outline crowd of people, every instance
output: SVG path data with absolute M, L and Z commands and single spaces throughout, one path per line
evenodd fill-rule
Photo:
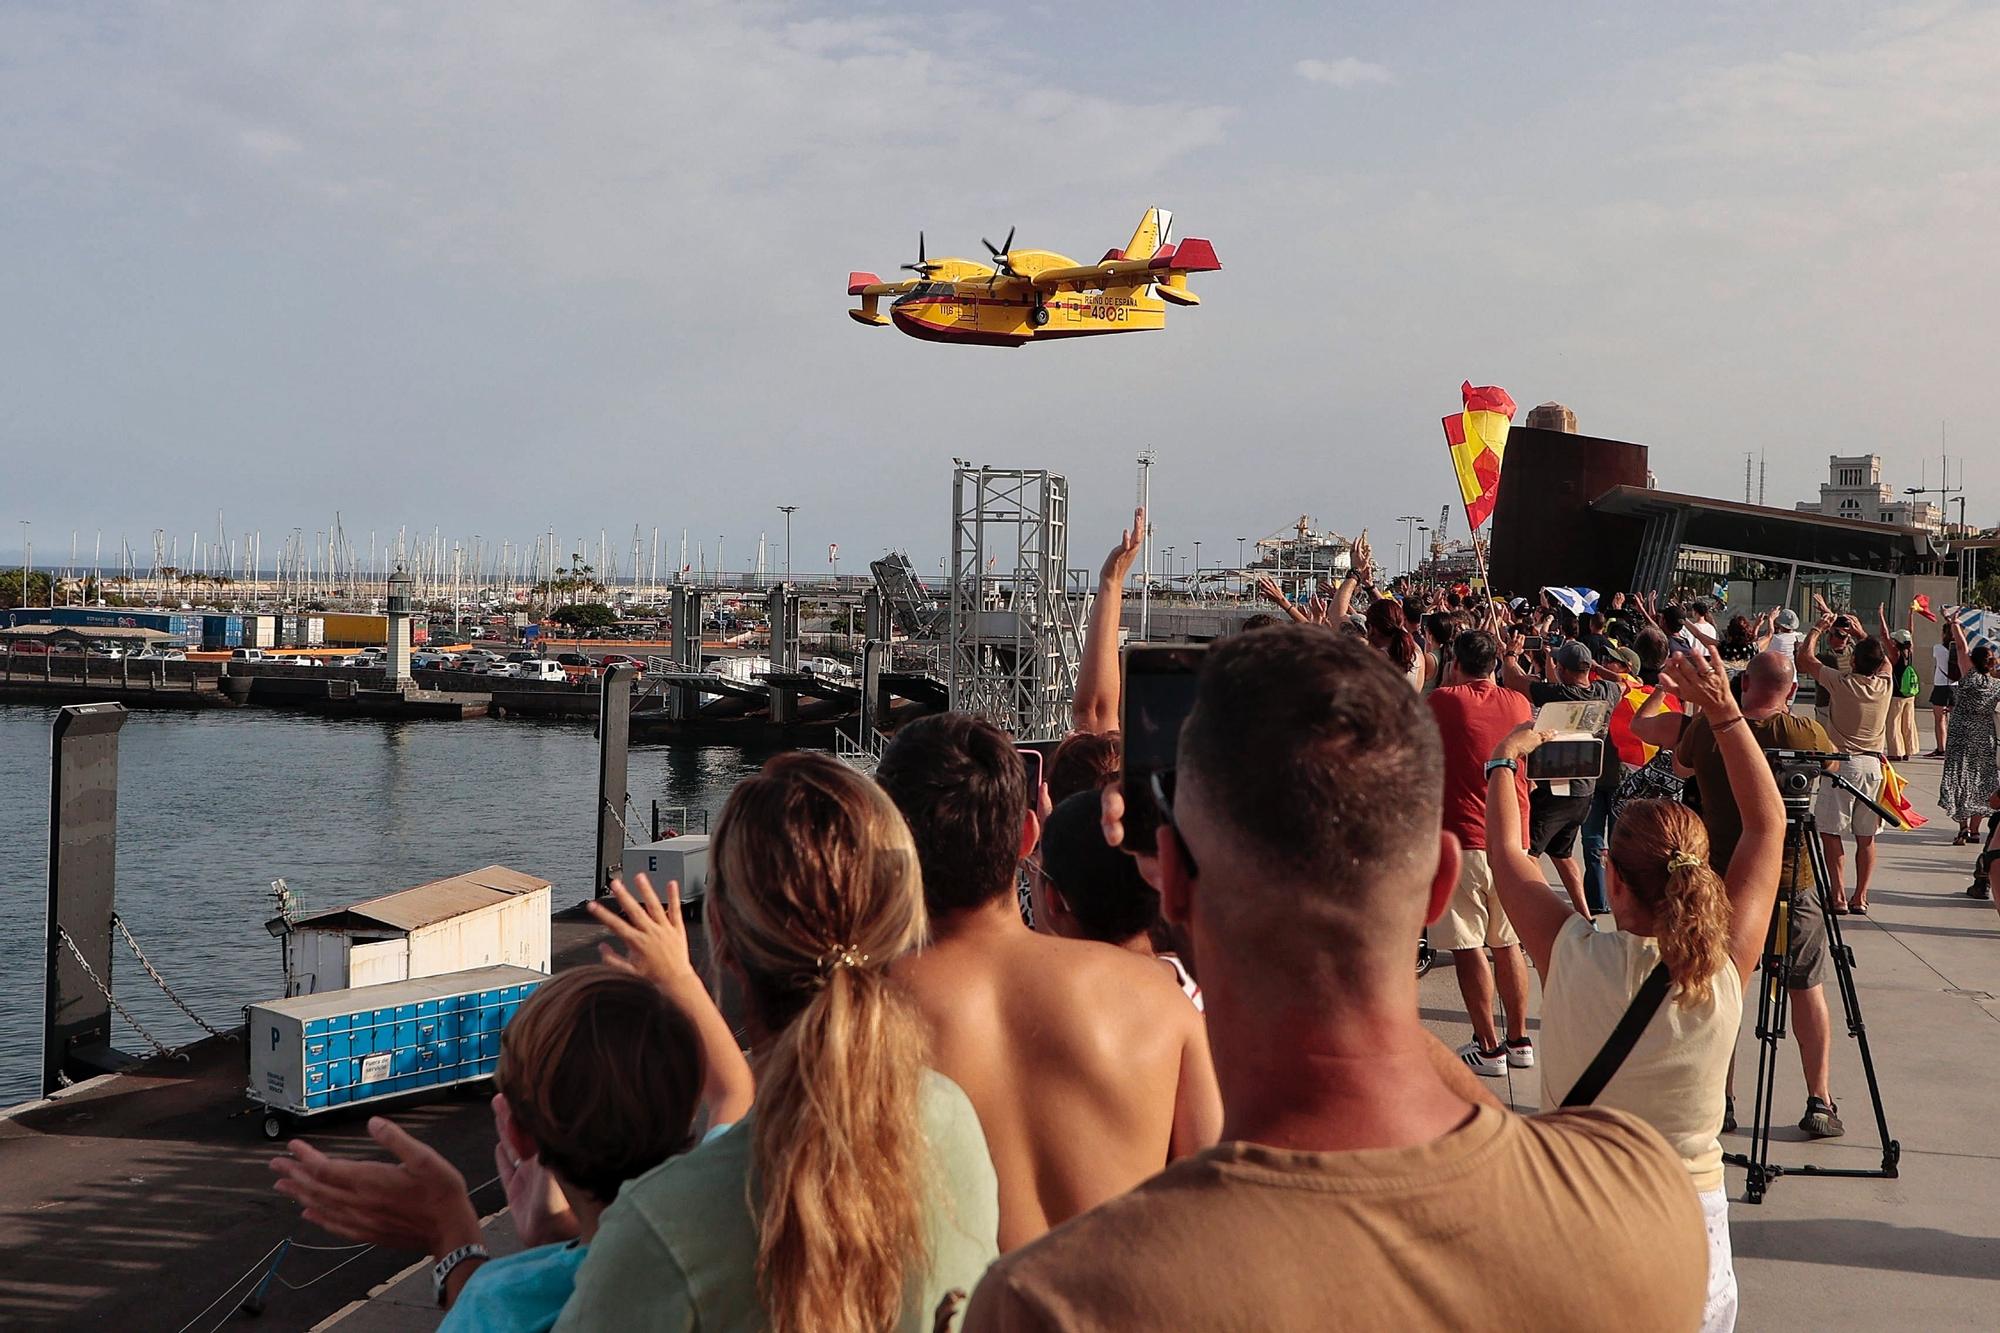
M 1077 684 L 1074 725 L 1037 782 L 1013 739 L 983 720 L 948 712 L 901 725 L 870 776 L 822 754 L 786 753 L 735 788 L 714 830 L 704 918 L 712 977 L 697 974 L 677 888 L 618 884 L 590 909 L 607 933 L 601 963 L 564 972 L 538 990 L 504 1033 L 495 1099 L 496 1160 L 524 1251 L 491 1258 L 460 1172 L 386 1118 L 369 1124 L 391 1161 L 327 1155 L 301 1139 L 274 1163 L 279 1189 L 335 1234 L 430 1253 L 445 1329 L 867 1331 L 1360 1327 L 1728 1330 L 1738 1310 L 1719 1137 L 1734 1125 L 1729 1069 L 1753 968 L 1782 969 L 1805 1067 L 1807 1133 L 1842 1133 L 1829 1079 L 1824 923 L 1765 750 L 1837 753 L 1840 776 L 1875 799 L 1889 762 L 1915 751 L 1911 642 L 1824 608 L 1808 627 L 1791 611 L 1725 620 L 1706 601 L 1610 596 L 1601 610 L 1375 582 L 1364 546 L 1347 577 L 1300 604 L 1267 587 L 1274 609 L 1206 648 L 1169 780 L 1152 783 L 1153 851 L 1125 850 L 1118 603 L 1145 524 L 1142 512 L 1105 560 Z M 1945 806 L 1965 842 L 1995 839 L 1994 654 L 1949 623 L 1949 701 L 1932 691 Z M 1814 810 L 1837 912 L 1867 912 L 1879 827 L 1867 804 L 1826 783 Z M 1424 930 L 1452 959 L 1474 1036 L 1453 1052 L 1422 1024 L 1410 949 Z M 1533 781 L 1540 709 L 1573 705 L 1602 719 L 1602 761 L 1560 783 Z M 1516 1114 L 1490 1091 L 1510 1069 L 1540 1076 L 1540 1113 Z M 1765 957 L 1781 897 L 1794 922 L 1782 959 Z M 1814 681 L 1825 722 L 1793 711 L 1801 676 Z M 1539 983 L 1539 1042 L 1527 1019 Z

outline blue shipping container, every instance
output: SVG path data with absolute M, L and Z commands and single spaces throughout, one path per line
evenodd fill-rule
M 327 1109 L 491 1076 L 498 1057 L 501 1031 L 546 975 L 512 966 L 493 966 L 456 973 L 291 998 L 249 1007 L 246 1032 L 251 1048 L 249 1094 L 274 1112 L 306 1117 Z M 274 1114 L 266 1121 L 266 1134 L 278 1134 L 283 1126 Z
M 46 624 L 70 626 L 96 626 L 169 630 L 172 618 L 168 613 L 114 608 L 59 607 L 51 609 L 19 611 L 12 613 L 11 624 Z

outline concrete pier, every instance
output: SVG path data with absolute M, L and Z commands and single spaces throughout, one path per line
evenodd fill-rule
M 1904 767 L 1916 805 L 1934 820 L 1925 831 L 1886 834 L 1868 918 L 1844 918 L 1891 1128 L 1903 1145 L 1900 1180 L 1778 1179 L 1763 1204 L 1731 1206 L 1745 1330 L 1990 1329 L 2000 1278 L 2000 1149 L 1993 1141 L 1991 1095 L 2000 1047 L 2000 912 L 1963 896 L 1971 859 L 1934 806 L 1939 762 L 1920 759 Z M 268 1189 L 271 1146 L 260 1139 L 242 1092 L 243 1051 L 232 1042 L 196 1046 L 191 1064 L 155 1063 L 79 1086 L 58 1098 L 0 1115 L 0 1325 L 12 1330 L 179 1327 L 217 1299 L 207 1321 L 221 1320 L 234 1304 L 228 1285 L 285 1236 L 328 1247 L 344 1243 L 299 1224 L 295 1208 Z M 301 1290 L 273 1284 L 264 1326 L 300 1330 L 341 1313 L 340 1333 L 435 1327 L 436 1315 L 387 1283 L 419 1257 L 374 1251 L 292 1250 L 280 1275 Z M 1806 1144 L 1792 1127 L 1804 1098 L 1794 1047 L 1781 1047 L 1774 1161 L 1874 1166 L 1880 1157 L 1852 1042 L 1836 1032 L 1833 1085 L 1849 1130 L 1847 1138 Z M 483 1100 L 419 1102 L 395 1117 L 446 1153 L 475 1186 L 492 1179 L 490 1118 Z M 1425 1022 L 1453 1046 L 1471 1034 L 1448 960 L 1421 983 Z M 317 1122 L 312 1138 L 331 1152 L 373 1155 L 361 1119 Z M 555 938 L 559 966 L 594 957 L 595 928 L 558 921 Z M 1494 1088 L 1524 1111 L 1537 1108 L 1541 1088 L 1533 1071 L 1517 1071 Z M 1739 1046 L 1740 1089 L 1747 1090 L 1756 1052 L 1748 1021 Z M 483 1211 L 502 1206 L 496 1186 L 476 1195 Z M 1729 1168 L 1729 1191 L 1741 1198 L 1743 1172 Z M 1732 1134 L 1724 1147 L 1738 1151 L 1748 1138 Z

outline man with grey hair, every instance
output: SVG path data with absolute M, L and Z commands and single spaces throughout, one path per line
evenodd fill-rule
M 1831 1029 L 1823 982 L 1827 961 L 1826 924 L 1808 863 L 1788 838 L 1780 881 L 1780 909 L 1787 915 L 1786 958 L 1783 973 L 1809 1100 L 1800 1127 L 1814 1137 L 1835 1137 L 1845 1132 L 1829 1090 Z M 1760 748 L 1833 753 L 1836 745 L 1816 720 L 1792 715 L 1789 709 L 1798 685 L 1795 657 L 1774 649 L 1755 656 L 1743 672 L 1741 710 Z M 1673 760 L 1677 775 L 1694 778 L 1701 792 L 1701 814 L 1710 836 L 1710 861 L 1719 875 L 1726 868 L 1741 836 L 1741 819 L 1715 741 L 1706 721 L 1698 717 L 1688 728 Z M 1733 1098 L 1725 1122 L 1725 1129 L 1734 1128 Z

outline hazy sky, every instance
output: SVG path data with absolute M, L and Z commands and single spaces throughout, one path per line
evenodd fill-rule
M 1074 563 L 1094 563 L 1133 501 L 1135 450 L 1154 446 L 1157 540 L 1215 561 L 1300 514 L 1392 549 L 1399 513 L 1434 514 L 1452 493 L 1438 422 L 1465 378 L 1573 406 L 1585 431 L 1647 442 L 1662 486 L 1740 497 L 1744 450 L 1768 450 L 1771 503 L 1812 496 L 1831 452 L 1882 451 L 1898 486 L 1936 478 L 1940 420 L 1965 465 L 1975 521 L 2000 520 L 2000 453 L 1990 441 L 2000 205 L 2000 10 L 1950 3 L 1895 8 L 1787 0 L 1666 6 L 1062 4 L 943 9 L 799 3 L 0 3 L 0 549 L 30 520 L 38 555 L 170 529 L 314 530 L 341 511 L 350 537 L 401 526 L 520 541 L 538 532 L 727 536 L 732 567 L 794 502 L 799 566 L 815 568 L 838 540 L 846 569 L 894 544 L 933 569 L 948 541 L 950 459 L 1062 470 L 1071 479 Z M 1094 259 L 1158 202 L 1223 260 L 1164 331 L 1009 350 L 930 345 L 846 319 L 848 269 L 892 272 L 927 230 L 931 254 L 982 255 L 982 234 Z

